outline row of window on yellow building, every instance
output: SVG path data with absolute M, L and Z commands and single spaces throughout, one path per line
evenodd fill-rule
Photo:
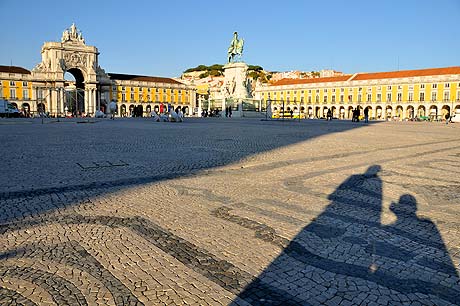
M 451 101 L 460 101 L 460 83 L 432 83 L 428 84 L 381 85 L 356 87 L 338 87 L 322 88 L 279 90 L 268 90 L 262 93 L 263 100 L 278 100 L 288 102 L 318 103 L 363 102 L 407 102 L 442 101 L 446 102 Z M 303 86 L 299 84 L 298 87 Z
M 162 102 L 185 103 L 189 103 L 189 96 L 190 92 L 186 90 L 182 90 L 163 88 L 154 88 L 134 87 L 116 86 L 115 91 L 113 87 L 111 92 L 110 99 L 121 103 L 126 102 Z
M 157 88 L 134 87 L 116 86 L 111 90 L 110 100 L 114 99 L 118 102 L 165 102 L 184 103 L 188 103 L 190 98 L 189 99 L 190 91 L 181 89 Z M 22 81 L 15 81 L 1 80 L 1 94 L 0 98 L 8 99 L 29 100 L 32 98 L 32 90 L 33 92 L 32 82 Z

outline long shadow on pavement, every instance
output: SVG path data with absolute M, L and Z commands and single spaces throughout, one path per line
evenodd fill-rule
M 252 282 L 238 294 L 238 298 L 255 305 L 338 305 L 347 304 L 360 305 L 370 303 L 394 305 L 402 305 L 417 301 L 422 304 L 460 304 L 460 283 L 459 276 L 436 225 L 431 220 L 416 217 L 417 202 L 414 196 L 407 194 L 402 195 L 397 203 L 392 203 L 390 209 L 398 219 L 391 225 L 381 225 L 382 201 L 382 182 L 378 175 L 381 166 L 373 165 L 364 174 L 354 175 L 345 180 L 329 197 L 330 204 L 314 221 L 303 228 L 294 239 L 286 245 L 279 256 Z

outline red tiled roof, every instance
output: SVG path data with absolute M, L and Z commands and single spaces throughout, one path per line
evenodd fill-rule
M 360 73 L 355 76 L 352 80 L 365 80 L 380 79 L 397 78 L 414 77 L 427 76 L 444 75 L 453 74 L 460 74 L 460 69 L 459 65 L 454 67 L 438 68 L 434 68 L 415 70 L 409 70 L 386 72 L 364 73 Z
M 182 83 L 170 78 L 160 77 L 147 76 L 133 75 L 124 74 L 108 73 L 111 79 L 118 80 L 140 81 L 151 82 L 162 83 L 179 84 L 183 85 L 183 83 Z
M 346 81 L 353 75 L 344 75 L 340 76 L 328 77 L 318 78 L 296 79 L 289 79 L 285 78 L 275 82 L 275 83 L 271 84 L 271 86 L 292 85 L 301 84 L 316 83 L 335 82 Z
M 28 70 L 24 68 L 15 66 L 6 66 L 0 65 L 0 72 L 11 73 L 26 74 L 30 74 L 32 73 Z

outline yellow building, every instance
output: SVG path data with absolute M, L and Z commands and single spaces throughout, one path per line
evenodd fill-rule
M 431 68 L 430 69 L 367 73 L 359 73 L 332 77 L 303 79 L 283 79 L 267 86 L 263 86 L 256 89 L 256 97 L 271 105 L 272 113 L 288 112 L 292 111 L 310 118 L 318 118 L 325 117 L 328 110 L 331 109 L 334 117 L 344 119 L 351 118 L 353 109 L 359 108 L 362 115 L 364 109 L 369 108 L 369 118 L 401 120 L 418 117 L 436 119 L 443 119 L 446 113 L 452 113 L 456 110 L 460 111 L 460 67 Z
M 142 111 L 148 114 L 154 109 L 157 113 L 162 110 L 166 110 L 169 106 L 175 108 L 180 107 L 186 114 L 191 114 L 192 110 L 195 93 L 194 87 L 186 85 L 171 78 L 132 75 L 108 73 L 109 78 L 112 82 L 112 87 L 109 93 L 109 100 L 115 100 L 120 108 L 120 116 L 128 116 L 132 114 L 134 107 L 138 106 L 142 107 Z
M 25 108 L 29 110 L 32 102 L 32 93 L 33 89 L 32 85 L 31 72 L 28 70 L 20 67 L 12 66 L 0 66 L 0 99 L 4 99 L 8 100 L 18 109 Z

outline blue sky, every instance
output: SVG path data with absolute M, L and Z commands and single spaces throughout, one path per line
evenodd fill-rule
M 74 22 L 82 32 L 87 44 L 98 47 L 100 65 L 108 72 L 172 77 L 180 75 L 185 69 L 202 64 L 226 63 L 226 52 L 235 30 L 246 40 L 243 58 L 248 64 L 257 65 L 272 71 L 335 69 L 346 73 L 384 71 L 453 66 L 460 66 L 460 0 L 398 0 L 376 1 L 369 0 L 275 1 L 238 0 L 225 2 L 213 0 L 199 1 L 172 0 L 166 1 L 72 1 L 0 0 L 0 25 L 1 33 L 0 65 L 13 65 L 31 69 L 41 60 L 40 50 L 45 41 L 59 41 L 64 30 Z

